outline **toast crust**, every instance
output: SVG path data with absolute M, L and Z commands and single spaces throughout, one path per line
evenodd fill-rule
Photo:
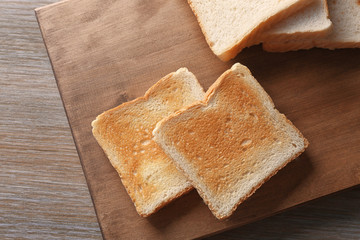
M 262 47 L 265 51 L 272 52 L 279 52 L 296 51 L 302 49 L 310 49 L 315 47 L 329 49 L 331 50 L 345 48 L 360 48 L 360 35 L 358 30 L 360 26 L 358 21 L 353 20 L 360 18 L 360 8 L 357 1 L 342 1 L 332 0 L 327 2 L 328 14 L 332 22 L 332 30 L 327 36 L 307 39 L 306 38 L 296 39 L 292 37 L 287 39 L 281 39 L 274 41 L 264 42 Z
M 286 41 L 293 39 L 313 39 L 325 37 L 327 35 L 331 32 L 333 28 L 332 23 L 329 18 L 329 14 L 327 2 L 326 0 L 316 0 L 314 2 L 288 18 L 275 25 L 273 29 L 270 29 L 262 34 L 260 37 L 262 42 L 270 42 L 275 41 L 279 42 Z M 311 27 L 308 22 L 303 22 L 314 16 L 317 16 L 316 23 L 312 22 Z M 303 26 L 299 26 L 300 22 Z M 290 29 L 289 26 L 293 26 Z
M 188 4 L 189 4 L 196 18 L 207 43 L 211 49 L 221 60 L 225 62 L 235 58 L 237 54 L 247 47 L 258 44 L 260 43 L 257 38 L 261 32 L 266 30 L 270 28 L 274 24 L 286 18 L 300 9 L 305 7 L 313 2 L 313 0 L 296 0 L 286 8 L 283 9 L 261 22 L 254 28 L 249 31 L 243 38 L 239 40 L 231 47 L 222 52 L 218 52 L 214 49 L 213 44 L 208 35 L 202 23 L 194 5 L 193 4 L 192 0 L 188 0 Z
M 241 79 L 248 78 L 253 78 L 250 72 L 246 67 L 236 63 L 232 68 L 224 73 L 209 89 L 206 94 L 205 99 L 171 115 L 159 122 L 153 132 L 154 139 L 174 161 L 178 168 L 182 170 L 213 213 L 219 219 L 226 219 L 236 210 L 237 206 L 250 196 L 265 182 L 291 161 L 303 152 L 309 143 L 285 116 L 277 112 L 271 99 L 257 82 L 252 80 L 248 83 L 244 83 Z M 263 176 L 255 183 L 245 190 L 242 196 L 235 196 L 228 194 L 240 184 L 237 183 L 250 181 L 254 173 L 249 173 L 249 169 L 255 173 L 261 170 L 262 163 L 257 160 L 261 157 L 261 151 L 267 152 L 274 148 L 279 151 L 283 148 L 288 148 L 292 140 L 289 131 L 298 138 L 299 149 L 286 155 L 286 159 Z M 224 204 L 230 200 L 228 196 L 232 196 L 235 200 L 229 209 L 222 211 L 219 202 L 223 201 Z M 266 121 L 276 121 L 278 125 Z M 241 121 L 240 125 L 234 121 Z
M 193 74 L 189 72 L 185 67 L 174 73 L 171 73 L 161 79 L 147 91 L 144 96 L 138 98 L 120 105 L 99 115 L 92 123 L 92 131 L 95 138 L 104 151 L 113 167 L 116 169 L 126 190 L 133 202 L 139 215 L 146 217 L 152 214 L 176 198 L 190 191 L 192 187 L 185 177 L 177 170 L 175 166 L 162 150 L 152 139 L 152 131 L 158 121 L 179 109 L 193 102 L 203 98 L 204 93 L 202 88 Z

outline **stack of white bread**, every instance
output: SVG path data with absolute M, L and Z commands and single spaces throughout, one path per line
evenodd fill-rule
M 237 63 L 219 77 L 205 94 L 195 76 L 184 67 L 164 77 L 148 90 L 144 96 L 123 104 L 101 114 L 92 122 L 92 133 L 119 174 L 123 184 L 134 204 L 138 213 L 142 216 L 148 216 L 178 197 L 195 188 L 217 219 L 226 219 L 236 210 L 237 206 L 249 197 L 266 181 L 278 172 L 283 167 L 302 153 L 308 145 L 307 141 L 296 127 L 282 114 L 277 111 L 270 97 L 252 75 L 247 67 Z
M 249 0 L 187 0 L 197 19 L 208 44 L 214 53 L 223 61 L 227 61 L 235 57 L 243 48 L 262 43 L 264 50 L 272 52 L 279 52 L 292 51 L 302 49 L 309 49 L 315 47 L 332 49 L 341 48 L 360 48 L 360 4 L 359 0 Z

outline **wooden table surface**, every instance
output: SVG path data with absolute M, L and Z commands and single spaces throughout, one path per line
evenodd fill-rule
M 101 239 L 101 234 L 92 203 L 59 95 L 51 68 L 36 20 L 33 9 L 55 2 L 57 0 L 0 0 L 0 157 L 0 239 Z M 246 226 L 211 237 L 210 239 L 360 239 L 360 187 L 320 199 L 278 215 Z

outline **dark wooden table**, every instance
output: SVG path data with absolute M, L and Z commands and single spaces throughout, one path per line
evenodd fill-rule
M 0 239 L 101 239 L 101 234 L 92 203 L 59 95 L 51 68 L 36 20 L 33 9 L 55 2 L 57 0 L 0 0 L 0 151 Z M 360 239 L 360 187 L 325 197 L 289 211 L 246 226 L 211 237 L 210 239 Z

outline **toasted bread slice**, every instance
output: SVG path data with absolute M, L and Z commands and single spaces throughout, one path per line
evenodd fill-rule
M 332 29 L 332 24 L 329 18 L 328 8 L 326 0 L 316 0 L 311 4 L 286 19 L 285 19 L 271 27 L 269 30 L 264 32 L 260 37 L 262 42 L 281 41 L 287 41 L 291 39 L 299 39 L 310 38 L 312 39 L 324 37 L 330 33 Z
M 223 61 L 227 61 L 233 58 L 244 48 L 251 45 L 256 39 L 257 33 L 262 31 L 267 27 L 274 23 L 278 22 L 284 19 L 300 9 L 311 3 L 314 0 L 240 0 L 187 0 L 197 19 L 208 44 L 214 53 Z
M 293 51 L 303 49 L 309 49 L 314 47 L 331 49 L 344 48 L 360 48 L 360 5 L 358 0 L 329 0 L 328 3 L 329 13 L 333 26 L 331 33 L 322 38 L 298 39 L 290 39 L 282 41 L 271 41 L 263 43 L 263 49 L 270 52 L 280 52 Z
M 215 216 L 219 219 L 227 218 L 234 212 L 238 205 L 251 195 L 266 181 L 292 160 L 302 153 L 308 145 L 307 141 L 302 135 L 285 116 L 276 110 L 271 99 L 245 66 L 236 63 L 232 68 L 224 73 L 210 88 L 206 94 L 205 99 L 178 112 L 166 118 L 159 122 L 153 132 L 154 139 L 174 161 L 178 167 L 186 175 Z
M 158 121 L 180 109 L 196 101 L 203 99 L 205 93 L 194 75 L 185 68 L 182 68 L 177 71 L 166 76 L 159 81 L 146 92 L 144 96 L 123 104 L 105 112 L 98 116 L 92 123 L 92 132 L 99 144 L 103 149 L 113 166 L 120 176 L 122 182 L 135 205 L 137 212 L 142 216 L 147 216 L 155 212 L 169 202 L 192 189 L 191 185 L 184 176 L 184 175 L 177 170 L 174 164 L 165 154 L 162 150 L 152 139 L 152 131 Z

